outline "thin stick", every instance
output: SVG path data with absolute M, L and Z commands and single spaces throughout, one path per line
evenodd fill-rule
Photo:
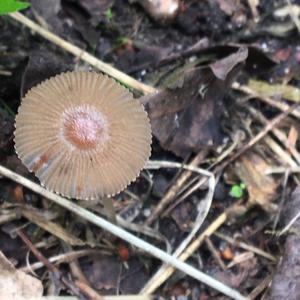
M 269 275 L 263 279 L 251 292 L 249 295 L 249 298 L 252 300 L 257 299 L 258 296 L 269 286 L 272 280 L 272 275 Z M 259 298 L 262 299 L 264 298 Z
M 215 289 L 233 299 L 242 300 L 248 299 L 242 295 L 237 291 L 216 280 L 193 267 L 179 260 L 156 247 L 138 238 L 132 234 L 98 216 L 70 201 L 45 189 L 39 185 L 34 183 L 26 178 L 0 165 L 0 174 L 22 185 L 43 196 L 88 221 L 100 227 L 114 235 L 143 250 L 168 264 Z
M 186 260 L 198 249 L 205 239 L 206 237 L 211 235 L 221 226 L 222 226 L 227 219 L 228 215 L 224 212 L 216 218 L 204 232 L 200 234 L 198 238 L 196 238 L 178 258 L 182 261 Z M 161 285 L 172 275 L 175 270 L 172 266 L 163 265 L 152 277 L 143 288 L 140 292 L 142 294 L 150 294 L 153 292 Z
M 75 286 L 73 282 L 65 277 L 61 273 L 55 266 L 51 264 L 48 260 L 36 247 L 29 239 L 21 230 L 17 230 L 17 234 L 36 257 L 39 260 L 47 267 L 49 271 L 56 275 L 65 286 L 66 287 L 75 295 L 84 299 L 86 299 L 81 293 L 79 288 Z
M 280 110 L 283 111 L 287 110 L 289 107 L 289 105 L 283 102 L 280 102 L 275 100 L 270 97 L 264 96 L 260 94 L 257 93 L 257 92 L 245 85 L 240 85 L 239 83 L 235 82 L 232 84 L 232 88 L 236 90 L 241 91 L 254 97 L 261 101 L 265 102 L 266 103 L 271 106 L 275 107 Z M 299 119 L 300 117 L 300 112 L 298 111 L 292 111 L 291 114 L 297 118 Z
M 144 84 L 140 82 L 128 75 L 103 62 L 92 55 L 76 46 L 45 29 L 22 14 L 18 12 L 9 14 L 10 17 L 36 32 L 48 40 L 79 58 L 85 61 L 96 68 L 105 73 L 136 90 L 137 90 L 145 94 L 153 93 L 157 91 L 156 89 L 148 85 Z
M 293 173 L 300 173 L 300 167 L 298 166 L 296 167 L 291 168 L 289 167 L 270 167 L 265 170 L 265 175 L 280 174 L 288 172 Z
M 234 154 L 221 164 L 217 165 L 213 172 L 216 175 L 224 170 L 227 166 L 238 158 L 242 155 L 263 138 L 281 122 L 285 118 L 291 113 L 293 113 L 300 104 L 299 103 L 295 103 L 286 110 L 271 120 L 269 122 L 262 130 L 247 143 Z M 207 178 L 201 178 L 198 182 L 182 195 L 180 197 L 169 209 L 170 210 L 174 208 L 181 202 L 189 196 L 207 182 Z
M 82 250 L 72 251 L 67 253 L 59 254 L 55 256 L 48 258 L 49 263 L 55 263 L 55 265 L 62 264 L 60 263 L 70 262 L 81 257 L 101 253 L 101 251 L 99 250 L 87 249 L 89 250 Z M 44 263 L 41 261 L 37 261 L 39 262 L 32 263 L 18 269 L 26 273 L 32 271 L 39 269 L 43 267 L 44 267 Z
M 298 165 L 286 151 L 272 138 L 268 135 L 266 136 L 265 136 L 263 141 L 264 141 L 269 148 L 277 155 L 277 159 L 283 163 L 284 165 L 288 165 L 291 167 L 297 167 Z
M 244 242 L 241 242 L 235 239 L 225 235 L 219 232 L 216 232 L 213 234 L 220 238 L 235 246 L 239 247 L 245 250 L 250 251 L 256 254 L 266 258 L 272 261 L 277 262 L 277 261 L 276 257 L 254 246 L 248 244 Z
M 226 161 L 222 164 L 217 167 L 214 173 L 221 171 L 231 163 L 247 151 L 254 145 L 258 142 L 263 138 L 285 118 L 291 113 L 300 105 L 299 103 L 296 103 L 292 105 L 287 109 L 276 117 L 271 120 L 270 121 L 259 133 L 246 144 L 238 151 Z
M 179 177 L 176 181 L 167 192 L 160 201 L 152 213 L 146 221 L 146 223 L 148 226 L 152 224 L 159 216 L 165 207 L 169 205 L 176 195 L 181 188 L 184 183 L 189 179 L 192 174 L 192 170 L 185 170 Z M 204 155 L 203 152 L 199 152 L 191 162 L 189 165 L 192 169 L 193 168 L 197 167 L 202 160 Z M 205 175 L 208 176 L 210 175 Z
M 208 248 L 212 254 L 212 255 L 215 259 L 219 266 L 223 271 L 226 270 L 226 266 L 221 257 L 219 253 L 216 249 L 214 245 L 209 237 L 206 237 L 205 240 L 206 243 Z
M 288 145 L 288 140 L 284 132 L 283 133 L 280 129 L 274 128 L 273 127 L 272 132 L 276 137 L 289 151 L 293 156 L 299 165 L 300 163 L 300 155 L 296 148 L 292 145 Z M 256 119 L 262 123 L 263 125 L 267 125 L 269 121 L 261 112 L 252 107 L 248 107 L 248 109 L 251 115 Z

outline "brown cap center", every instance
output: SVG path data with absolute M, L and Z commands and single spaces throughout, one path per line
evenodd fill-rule
M 102 144 L 108 139 L 108 135 L 107 124 L 105 117 L 99 112 L 95 108 L 85 105 L 81 105 L 79 106 L 73 107 L 64 113 L 63 118 L 63 136 L 67 142 L 81 150 L 89 150 L 93 149 Z

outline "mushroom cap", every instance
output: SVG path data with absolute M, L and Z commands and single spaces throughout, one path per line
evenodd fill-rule
M 51 78 L 32 88 L 22 100 L 16 117 L 15 148 L 19 157 L 30 171 L 34 172 L 46 188 L 67 197 L 81 199 L 94 199 L 105 196 L 112 196 L 123 190 L 129 183 L 135 180 L 141 170 L 145 165 L 151 153 L 151 129 L 149 120 L 143 107 L 133 96 L 130 92 L 114 80 L 104 75 L 93 72 L 66 72 Z

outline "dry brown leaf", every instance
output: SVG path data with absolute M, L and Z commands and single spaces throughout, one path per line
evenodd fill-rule
M 163 89 L 159 92 L 145 97 L 141 100 L 149 114 L 153 134 L 159 141 L 162 147 L 175 153 L 176 155 L 184 157 L 192 152 L 198 152 L 202 150 L 216 146 L 222 141 L 223 135 L 220 127 L 221 119 L 226 109 L 226 105 L 223 101 L 224 96 L 232 80 L 240 69 L 242 63 L 247 57 L 249 51 L 245 48 L 239 48 L 236 52 L 206 67 L 196 67 L 191 69 L 185 70 L 183 75 L 177 81 L 181 83 L 176 87 Z
M 249 152 L 240 159 L 235 165 L 235 171 L 241 180 L 246 186 L 248 191 L 249 196 L 248 200 L 250 204 L 257 204 L 259 205 L 268 212 L 274 213 L 275 207 L 271 202 L 276 199 L 276 189 L 278 185 L 276 181 L 272 177 L 265 175 L 265 170 L 270 167 L 261 157 L 254 153 Z
M 0 299 L 6 300 L 13 299 L 18 299 L 23 298 L 21 299 L 37 298 L 41 297 L 43 293 L 43 288 L 42 284 L 39 280 L 16 269 L 13 265 L 4 255 L 0 250 Z
M 297 139 L 298 141 L 298 133 L 297 129 L 293 126 L 292 125 L 289 131 L 287 143 L 287 147 L 290 148 L 294 148 L 296 145 Z

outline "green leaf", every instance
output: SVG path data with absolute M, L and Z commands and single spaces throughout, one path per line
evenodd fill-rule
M 127 44 L 130 40 L 128 37 L 124 36 L 119 36 L 116 41 L 118 46 L 122 46 Z
M 31 4 L 27 2 L 23 2 L 14 0 L 0 0 L 0 15 L 2 15 L 18 11 L 19 10 L 25 9 L 29 7 L 30 7 Z
M 236 185 L 238 184 L 234 185 L 231 188 L 230 192 L 230 196 L 234 197 L 235 198 L 241 198 L 243 196 L 243 192 L 244 188 L 240 185 Z
M 108 9 L 104 12 L 106 13 L 104 13 L 108 21 L 111 21 L 113 17 L 113 14 L 111 8 Z

